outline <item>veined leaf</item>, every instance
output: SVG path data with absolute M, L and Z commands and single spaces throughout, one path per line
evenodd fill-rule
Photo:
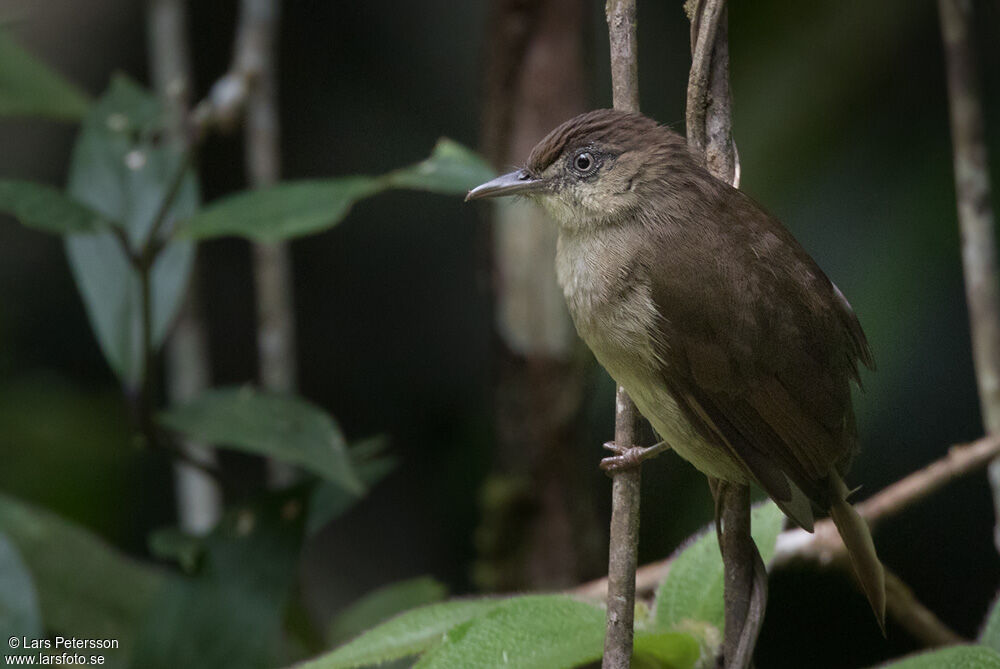
M 353 176 L 321 180 L 290 181 L 263 189 L 243 192 L 222 199 L 202 209 L 183 225 L 179 231 L 184 236 L 200 239 L 229 235 L 241 236 L 257 241 L 271 242 L 318 232 L 332 227 L 341 221 L 357 201 L 391 188 L 415 189 L 446 194 L 462 193 L 495 175 L 483 159 L 471 151 L 448 139 L 441 139 L 429 158 L 412 166 L 393 171 L 381 177 Z
M 330 627 L 327 637 L 333 645 L 352 638 L 394 616 L 410 609 L 440 601 L 447 595 L 447 588 L 433 578 L 424 576 L 383 586 L 365 595 L 341 612 L 334 620 Z
M 260 391 L 246 387 L 207 390 L 190 403 L 161 412 L 159 420 L 165 426 L 202 441 L 277 458 L 300 466 L 355 493 L 362 493 L 365 487 L 352 467 L 344 436 L 334 419 L 320 409 L 300 398 Z
M 495 598 L 479 598 L 475 599 L 461 599 L 420 607 L 401 614 L 364 633 L 352 641 L 323 656 L 297 666 L 296 669 L 348 669 L 378 664 L 418 654 L 427 650 L 442 641 L 450 630 L 478 616 L 494 609 L 506 600 Z
M 654 616 L 654 628 L 660 630 L 672 630 L 685 620 L 707 622 L 722 630 L 724 621 L 723 580 L 723 564 L 714 527 L 710 526 L 699 537 L 682 549 L 674 561 L 666 578 L 657 591 Z M 766 565 L 773 556 L 776 540 L 783 524 L 784 516 L 774 503 L 769 500 L 752 510 L 751 518 L 752 536 Z
M 107 221 L 100 215 L 73 200 L 60 191 L 52 187 L 27 181 L 9 180 L 0 180 L 0 212 L 8 213 L 25 226 L 45 232 L 58 234 L 96 232 L 108 226 Z
M 141 248 L 183 162 L 177 148 L 153 141 L 162 121 L 162 110 L 156 98 L 123 77 L 117 77 L 101 100 L 89 111 L 74 150 L 70 171 L 69 192 L 72 197 L 107 218 L 121 224 L 132 249 Z M 96 337 L 111 367 L 128 386 L 139 385 L 142 375 L 140 279 L 117 238 L 109 232 L 85 235 L 71 235 L 66 238 L 67 255 Z M 179 306 L 193 264 L 194 246 L 191 241 L 171 242 L 162 251 L 151 271 L 153 346 L 159 347 Z M 193 171 L 186 169 L 178 192 L 166 213 L 167 225 L 178 218 L 192 214 L 198 204 L 198 191 Z
M 509 666 L 521 669 L 566 669 L 599 659 L 602 653 L 605 628 L 605 612 L 603 608 L 562 595 L 529 595 L 510 598 L 488 612 L 473 619 L 448 633 L 442 643 L 421 658 L 414 669 L 467 669 L 471 667 L 494 667 Z

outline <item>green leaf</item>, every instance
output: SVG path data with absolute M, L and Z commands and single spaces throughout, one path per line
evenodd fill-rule
M 694 666 L 700 656 L 700 646 L 697 640 L 690 635 L 678 632 L 668 632 L 650 633 L 637 630 L 634 643 L 634 654 L 640 658 L 646 656 L 656 660 L 658 665 L 663 669 L 688 669 Z
M 384 586 L 367 594 L 349 606 L 336 617 L 331 625 L 327 637 L 333 645 L 356 636 L 365 630 L 374 627 L 393 616 L 416 607 L 440 601 L 447 595 L 447 588 L 431 577 L 425 576 Z
M 351 464 L 343 434 L 334 419 L 320 409 L 300 398 L 261 391 L 248 387 L 215 389 L 207 391 L 188 404 L 170 409 L 160 414 L 159 420 L 165 426 L 202 441 L 276 458 L 302 466 L 316 474 L 340 485 L 350 492 L 361 494 L 365 488 Z
M 74 151 L 70 169 L 69 194 L 75 199 L 122 226 L 133 250 L 141 248 L 150 232 L 157 214 L 183 165 L 183 158 L 174 146 L 156 141 L 156 135 L 162 128 L 162 110 L 156 98 L 123 77 L 116 77 L 105 95 L 88 113 Z M 97 339 L 112 369 L 130 388 L 139 385 L 142 375 L 140 278 L 114 234 L 71 235 L 65 240 L 70 264 Z M 153 346 L 160 346 L 179 306 L 193 265 L 194 247 L 191 241 L 169 242 L 155 261 L 151 275 Z M 181 185 L 166 215 L 167 224 L 195 212 L 199 199 L 194 172 L 186 168 Z
M 391 187 L 424 190 L 444 194 L 464 194 L 469 190 L 495 176 L 495 172 L 481 156 L 454 141 L 447 138 L 440 138 L 429 158 L 412 166 L 391 172 L 384 177 L 385 183 Z
M 993 601 L 979 636 L 979 642 L 999 652 L 1000 652 L 1000 595 Z
M 229 510 L 216 528 L 202 543 L 203 554 L 197 575 L 192 578 L 178 578 L 169 588 L 162 590 L 143 625 L 132 664 L 137 669 L 266 669 L 280 664 L 284 660 L 282 631 L 285 611 L 295 579 L 301 546 L 304 511 L 300 489 L 267 496 L 257 503 Z
M 88 111 L 89 99 L 81 90 L 16 44 L 4 31 L 0 29 L 0 116 L 40 116 L 58 120 L 77 121 Z
M 48 186 L 27 181 L 7 180 L 0 180 L 0 212 L 8 213 L 27 227 L 45 232 L 58 234 L 96 232 L 107 226 L 107 222 L 98 214 L 68 197 L 60 191 Z
M 331 227 L 342 220 L 356 201 L 380 191 L 377 181 L 368 177 L 345 177 L 339 179 L 287 182 L 263 189 L 243 192 L 216 202 L 201 210 L 180 229 L 181 234 L 198 239 L 230 235 L 242 236 L 256 241 L 271 242 L 318 232 Z
M 311 535 L 322 529 L 328 523 L 348 510 L 362 498 L 359 494 L 349 491 L 339 484 L 323 480 L 315 486 L 309 499 L 309 508 L 306 523 L 306 534 Z M 371 487 L 381 480 L 397 466 L 396 458 L 384 454 L 387 441 L 381 437 L 374 437 L 354 445 L 350 450 L 350 457 L 355 472 L 366 487 Z
M 656 597 L 654 624 L 657 630 L 672 630 L 684 621 L 698 621 L 707 622 L 722 630 L 724 618 L 723 585 L 723 566 L 714 526 L 710 526 L 696 539 L 685 547 L 675 559 L 666 578 L 659 588 Z M 784 516 L 774 503 L 769 500 L 753 509 L 751 520 L 752 534 L 765 565 L 773 557 L 776 540 L 784 520 Z
M 230 235 L 241 236 L 257 241 L 271 242 L 319 232 L 333 227 L 346 216 L 355 202 L 390 188 L 414 189 L 447 194 L 464 194 L 467 190 L 493 177 L 494 173 L 478 155 L 451 140 L 441 139 L 429 158 L 412 166 L 393 171 L 381 177 L 351 176 L 322 180 L 289 181 L 265 189 L 243 192 L 222 199 L 202 209 L 181 227 L 180 233 L 188 237 L 199 239 Z
M 496 598 L 480 598 L 476 599 L 459 599 L 417 608 L 399 615 L 366 632 L 346 645 L 301 666 L 297 665 L 295 669 L 349 669 L 377 664 L 418 654 L 427 650 L 441 641 L 452 628 L 494 609 L 506 600 Z
M 966 646 L 954 646 L 930 652 L 917 654 L 889 664 L 882 665 L 883 669 L 1000 669 L 1000 655 L 994 650 L 984 646 L 968 645 Z
M 114 657 L 125 658 L 134 644 L 137 623 L 146 613 L 160 590 L 169 580 L 164 572 L 132 560 L 82 528 L 55 515 L 0 494 L 0 529 L 18 549 L 34 580 L 45 628 L 54 633 L 75 637 L 118 639 L 122 652 Z M 109 661 L 116 659 L 108 654 Z
M 602 608 L 561 595 L 531 595 L 508 599 L 490 611 L 449 632 L 442 643 L 425 656 L 415 665 L 415 669 L 466 669 L 470 667 L 492 667 L 509 666 L 521 669 L 557 669 L 573 667 L 599 659 L 602 654 L 606 612 Z
M 19 654 L 18 650 L 9 648 L 6 639 L 13 637 L 41 638 L 43 630 L 37 597 L 31 576 L 18 551 L 2 532 L 0 535 L 0 637 L 3 649 L 0 655 Z

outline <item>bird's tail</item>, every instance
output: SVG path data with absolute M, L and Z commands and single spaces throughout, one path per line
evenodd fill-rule
M 885 609 L 886 605 L 885 578 L 883 567 L 876 553 L 872 537 L 866 522 L 846 499 L 849 493 L 841 477 L 833 473 L 831 480 L 834 500 L 830 510 L 830 515 L 844 542 L 856 575 L 877 619 L 884 636 L 885 634 Z

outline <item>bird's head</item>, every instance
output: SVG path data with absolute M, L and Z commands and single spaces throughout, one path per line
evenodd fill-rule
M 576 229 L 597 226 L 620 220 L 638 208 L 645 199 L 670 190 L 669 176 L 674 166 L 680 166 L 683 172 L 697 165 L 684 139 L 671 130 L 640 114 L 606 109 L 585 113 L 562 124 L 551 132 L 534 147 L 524 167 L 498 177 L 475 188 L 468 193 L 467 200 L 520 194 L 534 200 L 549 212 L 563 228 Z

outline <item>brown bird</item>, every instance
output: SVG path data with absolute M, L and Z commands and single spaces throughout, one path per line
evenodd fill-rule
M 555 268 L 577 331 L 600 362 L 670 447 L 708 476 L 736 483 L 756 482 L 798 525 L 812 532 L 815 508 L 830 514 L 843 539 L 862 587 L 881 625 L 885 614 L 885 578 L 867 525 L 850 504 L 843 476 L 859 447 L 849 384 L 860 383 L 859 363 L 875 368 L 871 350 L 858 320 L 847 300 L 784 226 L 747 195 L 711 175 L 680 135 L 639 114 L 599 109 L 579 116 L 557 127 L 532 150 L 526 166 L 473 189 L 466 199 L 521 194 L 539 203 L 560 225 Z

